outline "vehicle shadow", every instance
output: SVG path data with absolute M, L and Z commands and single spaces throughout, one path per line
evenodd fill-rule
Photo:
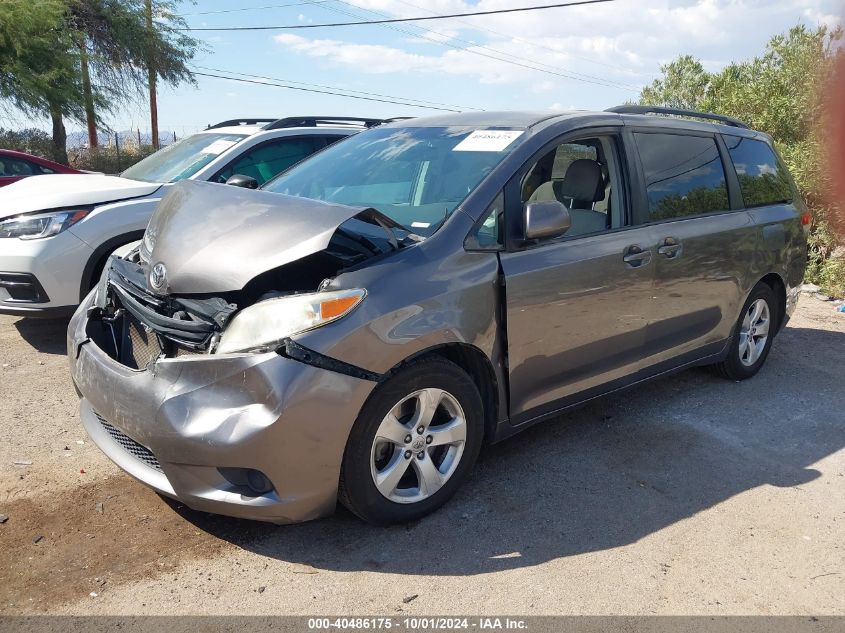
M 755 379 L 737 384 L 714 377 L 705 369 L 694 369 L 598 401 L 485 450 L 472 478 L 445 508 L 414 524 L 383 528 L 370 527 L 340 508 L 335 516 L 317 522 L 281 527 L 218 517 L 181 508 L 177 511 L 197 526 L 244 549 L 270 558 L 331 570 L 375 570 L 392 573 L 438 575 L 470 575 L 535 565 L 554 559 L 627 545 L 755 487 L 766 485 L 782 487 L 797 486 L 820 476 L 811 465 L 845 446 L 845 422 L 841 400 L 841 374 L 833 360 L 834 350 L 845 350 L 845 333 L 791 327 L 779 338 L 765 367 Z
M 14 322 L 14 326 L 22 338 L 36 350 L 42 353 L 58 355 L 65 355 L 67 351 L 66 336 L 69 318 L 51 319 L 23 318 Z

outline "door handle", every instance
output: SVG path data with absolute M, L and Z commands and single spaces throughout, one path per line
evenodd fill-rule
M 637 245 L 630 245 L 625 251 L 623 255 L 623 260 L 629 267 L 634 268 L 640 267 L 651 262 L 652 252 L 649 250 L 643 250 Z
M 679 256 L 682 251 L 682 245 L 678 239 L 673 237 L 666 237 L 662 242 L 658 249 L 658 253 L 667 257 L 667 259 L 673 259 Z

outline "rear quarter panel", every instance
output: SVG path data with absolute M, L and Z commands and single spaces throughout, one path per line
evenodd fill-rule
M 801 201 L 795 203 L 775 205 L 750 209 L 748 213 L 754 223 L 760 230 L 757 252 L 753 264 L 751 286 L 746 289 L 746 296 L 756 282 L 768 273 L 775 273 L 779 275 L 784 284 L 786 292 L 786 315 L 790 316 L 797 302 L 807 263 L 807 234 L 800 218 L 807 210 Z

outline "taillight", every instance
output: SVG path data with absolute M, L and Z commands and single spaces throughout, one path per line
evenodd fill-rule
M 812 216 L 808 211 L 801 216 L 801 223 L 803 226 L 807 226 L 811 225 L 812 221 Z

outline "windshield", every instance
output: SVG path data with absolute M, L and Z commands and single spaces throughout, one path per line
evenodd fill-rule
M 187 178 L 193 175 L 219 155 L 246 137 L 248 135 L 228 133 L 199 133 L 167 146 L 142 160 L 122 173 L 122 177 L 149 182 L 173 182 Z
M 355 135 L 324 150 L 264 185 L 263 190 L 349 205 L 374 208 L 415 233 L 429 236 L 500 161 L 517 145 L 523 132 L 519 130 L 479 130 L 463 127 L 443 128 L 378 128 Z

